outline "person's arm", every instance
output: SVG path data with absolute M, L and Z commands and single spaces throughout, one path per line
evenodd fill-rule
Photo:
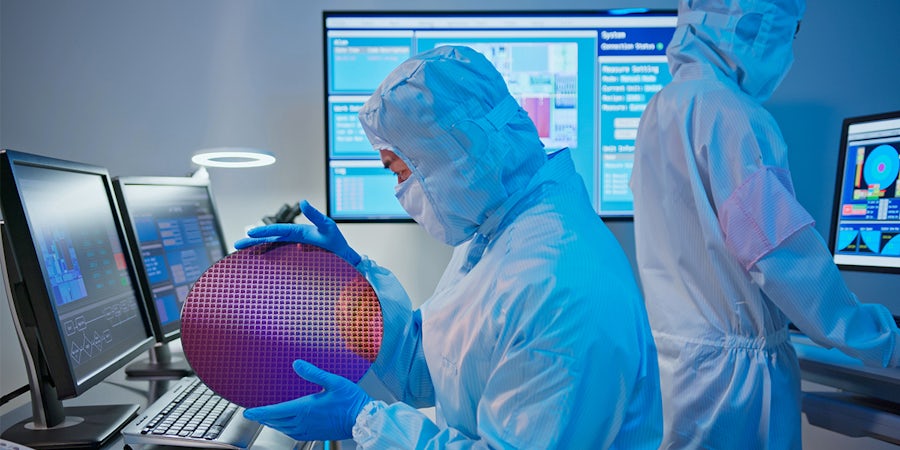
M 482 394 L 471 413 L 477 418 L 477 428 L 466 432 L 450 427 L 439 427 L 421 412 L 401 403 L 390 405 L 378 401 L 367 404 L 357 418 L 352 434 L 360 449 L 396 448 L 413 449 L 436 448 L 472 449 L 504 448 L 608 448 L 621 429 L 626 411 L 640 406 L 631 389 L 641 376 L 640 356 L 645 349 L 633 348 L 630 336 L 635 333 L 633 318 L 616 306 L 610 305 L 603 310 L 608 316 L 597 317 L 598 309 L 588 308 L 594 314 L 587 316 L 586 310 L 559 310 L 570 302 L 563 298 L 545 299 L 546 306 L 532 311 L 509 313 L 505 330 L 498 338 L 495 353 L 485 361 L 488 380 L 480 390 Z M 524 292 L 516 302 L 525 303 L 529 294 L 540 298 L 544 292 Z M 649 416 L 660 411 L 650 402 L 644 405 Z M 659 441 L 652 436 L 647 436 L 654 449 Z M 645 375 L 656 377 L 656 371 Z M 589 324 L 584 317 L 592 317 Z M 636 444 L 632 448 L 646 448 Z
M 421 312 L 412 310 L 408 295 L 394 274 L 387 269 L 377 265 L 374 261 L 364 257 L 357 266 L 373 287 L 380 301 L 384 326 L 384 331 L 379 354 L 370 369 L 395 398 L 416 407 L 434 406 L 434 389 L 422 349 Z
M 762 291 L 797 327 L 820 345 L 838 348 L 870 365 L 895 366 L 900 362 L 900 333 L 886 308 L 876 304 L 861 304 L 845 285 L 821 238 L 812 226 L 813 220 L 794 196 L 789 171 L 775 167 L 761 167 L 744 179 L 720 206 L 718 217 L 728 250 L 739 261 Z
M 868 365 L 891 367 L 900 366 L 900 332 L 887 308 L 879 304 L 861 304 L 853 293 L 847 288 L 822 239 L 812 227 L 804 227 L 787 238 L 774 250 L 761 258 L 750 268 L 749 273 L 769 299 L 773 301 L 797 327 L 817 343 L 828 348 L 836 347 L 848 355 L 858 358 Z

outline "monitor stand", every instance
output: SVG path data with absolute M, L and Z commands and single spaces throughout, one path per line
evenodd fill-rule
M 127 366 L 124 372 L 128 378 L 134 380 L 164 380 L 179 379 L 188 376 L 194 375 L 194 371 L 190 367 L 185 359 L 173 357 L 168 343 L 158 343 L 149 350 L 149 359 L 138 361 Z
M 168 343 L 158 343 L 149 350 L 149 359 L 136 362 L 129 365 L 124 369 L 128 380 L 149 380 L 149 387 L 147 397 L 151 403 L 161 397 L 169 388 L 169 381 L 195 375 L 194 371 L 183 357 L 173 357 L 171 350 Z
M 28 446 L 34 449 L 99 449 L 114 439 L 118 438 L 120 430 L 138 415 L 139 405 L 105 405 L 101 406 L 60 407 L 64 421 L 49 427 L 40 425 L 30 418 L 16 424 L 3 432 L 2 439 Z

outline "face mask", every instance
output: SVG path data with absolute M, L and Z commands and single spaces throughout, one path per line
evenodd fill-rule
M 448 231 L 441 221 L 427 197 L 417 177 L 413 176 L 395 186 L 395 195 L 406 212 L 431 235 L 440 241 L 451 245 L 455 245 L 448 235 Z

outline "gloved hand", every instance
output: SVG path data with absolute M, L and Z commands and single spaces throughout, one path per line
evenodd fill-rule
M 324 440 L 340 440 L 352 438 L 352 430 L 357 417 L 364 406 L 373 400 L 356 384 L 345 378 L 320 369 L 305 360 L 295 360 L 292 366 L 298 375 L 307 380 L 323 387 L 323 391 L 282 403 L 248 409 L 244 411 L 244 416 L 248 419 L 256 421 L 275 429 L 297 440 L 303 441 Z
M 252 228 L 247 233 L 249 237 L 238 240 L 234 245 L 236 249 L 243 249 L 257 244 L 273 242 L 296 242 L 315 245 L 331 251 L 344 259 L 355 267 L 361 260 L 361 256 L 348 245 L 344 237 L 333 220 L 325 216 L 303 199 L 299 204 L 301 211 L 313 225 L 289 224 L 274 224 Z

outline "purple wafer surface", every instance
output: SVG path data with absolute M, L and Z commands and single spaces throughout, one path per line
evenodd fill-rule
M 380 304 L 374 290 L 360 272 L 335 254 L 315 246 L 295 243 L 275 243 L 254 246 L 230 254 L 206 270 L 189 292 L 182 313 L 182 344 L 186 358 L 200 379 L 219 395 L 232 402 L 245 407 L 254 407 L 282 402 L 320 391 L 321 387 L 299 377 L 292 369 L 293 360 L 303 359 L 326 371 L 340 375 L 356 382 L 365 374 L 380 349 L 383 323 Z

